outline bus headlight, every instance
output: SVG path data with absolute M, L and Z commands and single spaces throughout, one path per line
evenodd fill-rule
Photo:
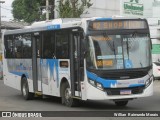
M 97 82 L 96 86 L 98 89 L 103 90 L 102 84 L 98 83 Z
M 90 79 L 89 78 L 89 83 L 93 86 L 103 91 L 103 87 L 102 84 L 99 83 Z
M 148 87 L 151 83 L 153 80 L 153 76 L 151 77 L 147 80 L 146 79 L 145 86 L 146 87 Z
M 96 85 L 95 82 L 95 81 L 89 79 L 89 83 L 94 86 Z

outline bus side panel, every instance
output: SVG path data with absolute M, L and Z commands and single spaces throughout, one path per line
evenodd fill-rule
M 70 81 L 70 69 L 69 60 L 65 59 L 61 60 L 55 59 L 44 59 L 41 61 L 42 75 L 42 88 L 43 94 L 54 96 L 60 96 L 60 84 L 62 79 L 64 78 L 68 80 L 68 81 L 70 85 L 69 79 Z M 68 63 L 68 67 L 60 66 L 60 62 L 66 62 Z
M 4 58 L 3 61 L 3 72 L 4 80 L 4 84 L 13 88 L 18 89 L 16 87 L 15 78 L 14 74 L 11 74 L 8 69 L 9 69 L 8 66 L 7 62 L 8 63 L 9 63 L 13 65 L 14 67 L 14 63 L 15 61 L 8 59 L 10 60 L 8 60 Z
M 41 63 L 41 67 L 42 79 L 42 90 L 43 94 L 48 95 L 55 96 L 59 96 L 59 94 L 58 89 L 59 89 L 57 85 L 58 85 L 59 78 L 58 69 L 58 60 L 52 59 L 42 59 L 40 63 Z
M 86 60 L 84 60 L 84 81 L 81 82 L 81 94 L 82 100 L 87 100 L 87 90 L 88 86 L 87 88 L 88 83 L 87 85 L 88 81 L 88 80 L 86 72 Z
M 47 61 L 47 59 L 41 59 L 40 63 L 41 67 L 41 71 L 42 81 L 42 90 L 43 94 L 47 95 L 51 95 L 49 91 L 52 90 L 52 89 L 49 90 L 49 82 L 52 82 L 52 78 L 51 80 L 50 76 L 51 72 L 50 74 L 49 70 L 50 67 Z
M 33 80 L 28 78 L 27 80 L 28 80 L 29 92 L 34 92 L 33 84 Z
M 5 59 L 4 66 L 4 83 L 9 86 L 19 90 L 21 90 L 21 81 L 22 75 L 24 75 L 28 78 L 26 79 L 32 79 L 32 63 L 31 59 L 7 59 L 6 61 Z M 30 81 L 29 83 L 29 89 L 33 89 L 33 86 L 30 85 Z
M 58 65 L 59 73 L 59 83 L 57 87 L 59 88 L 58 91 L 59 89 L 58 93 L 59 91 L 59 97 L 60 95 L 60 88 L 61 90 L 60 85 L 62 81 L 62 79 L 66 79 L 68 82 L 71 88 L 71 79 L 70 75 L 71 77 L 70 68 L 70 60 L 68 59 L 59 59 L 59 63 L 58 61 L 59 65 L 58 63 L 59 67 Z M 64 65 L 61 64 L 64 62 Z M 67 65 L 65 64 L 67 61 Z
M 38 84 L 38 91 L 42 91 L 42 79 L 41 66 L 40 62 L 41 62 L 40 58 L 37 58 L 37 70 L 38 76 L 37 74 Z M 32 82 L 33 82 L 33 81 L 32 80 Z M 33 86 L 33 85 L 32 84 L 32 86 Z

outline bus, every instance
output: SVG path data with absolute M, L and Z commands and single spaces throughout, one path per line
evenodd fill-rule
M 153 81 L 151 51 L 152 50 L 149 28 L 146 19 L 124 18 L 112 18 L 95 17 L 91 18 L 72 18 L 56 19 L 48 21 L 35 22 L 35 23 L 22 29 L 12 30 L 6 30 L 3 34 L 3 70 L 4 84 L 21 91 L 23 96 L 27 100 L 32 99 L 37 96 L 51 96 L 60 97 L 62 104 L 72 107 L 78 105 L 79 101 L 96 100 L 111 100 L 118 106 L 126 106 L 129 101 L 137 98 L 151 96 L 153 93 Z

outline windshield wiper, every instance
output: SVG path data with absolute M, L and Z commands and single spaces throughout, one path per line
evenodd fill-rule
M 129 48 L 128 38 L 126 42 L 127 48 L 126 47 L 127 51 L 128 59 L 129 61 L 129 52 L 130 46 Z M 133 32 L 131 37 L 134 38 L 136 37 L 138 32 L 136 31 Z
M 138 32 L 136 31 L 135 30 L 132 34 L 132 38 L 135 38 L 136 37 Z
M 127 49 L 126 47 L 127 50 L 128 59 L 129 61 L 129 48 L 128 39 L 127 39 L 126 43 L 127 47 L 126 45 Z
M 115 44 L 113 39 L 113 46 L 115 58 L 116 62 L 117 60 L 116 55 Z
M 141 69 L 143 66 L 141 62 L 140 61 Z

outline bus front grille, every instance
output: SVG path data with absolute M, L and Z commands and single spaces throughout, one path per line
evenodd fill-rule
M 113 88 L 105 89 L 105 90 L 107 94 L 107 95 L 111 96 L 112 95 L 123 95 L 125 94 L 121 94 L 122 89 L 124 92 L 126 90 L 127 92 L 127 90 L 131 91 L 131 94 L 135 94 L 139 94 L 143 93 L 143 91 L 145 87 L 146 86 L 140 86 L 142 87 L 138 87 L 126 88 Z M 130 95 L 130 94 L 126 94 L 126 95 Z

